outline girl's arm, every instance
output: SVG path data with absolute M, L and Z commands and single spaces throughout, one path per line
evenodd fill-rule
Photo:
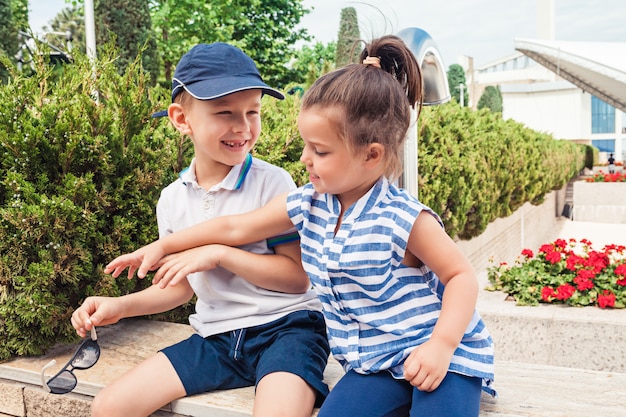
M 208 244 L 218 243 L 230 246 L 237 246 L 262 240 L 282 233 L 293 226 L 286 210 L 287 192 L 274 198 L 266 205 L 258 209 L 244 214 L 220 217 L 206 221 L 164 237 L 129 254 L 119 256 L 105 267 L 104 273 L 112 273 L 114 277 L 119 276 L 128 266 L 128 279 L 132 278 L 136 270 L 138 278 L 144 278 L 148 271 L 156 269 L 158 263 L 165 255 Z
M 472 266 L 457 246 L 433 216 L 424 211 L 418 217 L 411 232 L 408 244 L 409 250 L 435 273 L 445 287 L 443 293 L 442 308 L 430 340 L 414 350 L 405 363 L 405 378 L 420 390 L 431 391 L 437 387 L 447 372 L 452 356 L 458 346 L 473 315 L 478 294 L 478 284 Z
M 163 288 L 176 285 L 180 282 L 187 282 L 186 277 L 191 273 L 210 270 L 219 266 L 233 273 L 242 277 L 256 286 L 270 290 L 286 293 L 303 293 L 311 287 L 308 277 L 302 268 L 299 242 L 294 242 L 279 245 L 274 248 L 276 254 L 259 254 L 221 244 L 212 244 L 186 250 L 166 257 L 158 264 L 159 268 L 153 279 L 153 283 Z

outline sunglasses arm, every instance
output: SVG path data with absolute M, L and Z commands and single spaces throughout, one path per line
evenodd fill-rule
M 46 392 L 50 393 L 51 391 L 47 383 L 45 376 L 45 371 L 56 364 L 56 360 L 53 359 L 45 365 L 42 369 L 41 374 L 42 387 Z

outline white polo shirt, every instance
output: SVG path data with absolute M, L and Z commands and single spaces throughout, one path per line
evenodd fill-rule
M 222 182 L 206 190 L 197 184 L 195 172 L 195 160 L 180 175 L 178 179 L 163 190 L 157 205 L 157 217 L 160 237 L 218 216 L 248 212 L 267 204 L 273 197 L 295 188 L 293 180 L 285 170 L 248 155 L 244 163 L 234 166 Z M 263 289 L 222 268 L 189 275 L 188 279 L 197 296 L 196 313 L 190 316 L 190 324 L 203 337 L 233 330 L 265 324 L 295 311 L 302 310 L 321 311 L 321 305 L 312 289 L 304 294 L 289 294 Z M 293 229 L 276 238 L 242 246 L 244 250 L 261 254 L 273 254 L 272 246 L 281 242 L 299 239 L 297 232 Z

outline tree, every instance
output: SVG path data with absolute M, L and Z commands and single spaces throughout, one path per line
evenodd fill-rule
M 292 70 L 300 77 L 295 82 L 302 84 L 306 87 L 310 86 L 314 81 L 322 75 L 334 69 L 334 65 L 336 52 L 336 43 L 332 42 L 326 45 L 320 42 L 316 42 L 313 46 L 304 45 L 297 53 L 296 59 L 291 66 Z
M 0 54 L 3 54 L 13 61 L 18 49 L 18 40 L 16 26 L 16 21 L 12 9 L 12 4 L 11 0 L 0 0 Z M 0 64 L 0 79 L 4 79 L 6 76 L 6 72 L 5 74 L 3 68 Z
M 337 69 L 348 64 L 357 62 L 360 51 L 358 46 L 358 42 L 360 39 L 360 33 L 358 25 L 357 13 L 355 7 L 349 7 L 341 10 L 340 26 L 338 36 L 335 59 L 335 65 Z
M 163 73 L 166 80 L 170 80 L 176 64 L 182 55 L 197 43 L 227 42 L 239 47 L 255 61 L 265 81 L 274 87 L 284 87 L 298 78 L 287 65 L 294 57 L 296 53 L 292 46 L 299 40 L 310 40 L 305 29 L 296 29 L 303 15 L 309 11 L 302 6 L 301 0 L 216 0 L 209 2 L 202 0 L 151 0 L 150 5 L 154 30 L 157 35 L 157 45 L 163 59 Z
M 115 45 L 119 48 L 120 54 L 119 58 L 115 61 L 120 74 L 134 61 L 141 51 L 143 69 L 152 76 L 153 81 L 156 82 L 159 72 L 159 56 L 155 39 L 152 32 L 150 10 L 147 2 L 141 1 L 113 0 L 99 0 L 94 3 L 94 12 L 96 20 L 96 45 L 103 45 L 114 39 Z
M 50 22 L 50 28 L 44 26 L 44 32 L 56 32 L 56 34 L 45 33 L 45 39 L 48 44 L 62 50 L 67 50 L 67 41 L 66 37 L 58 35 L 60 33 L 70 32 L 72 37 L 72 48 L 77 48 L 82 53 L 86 53 L 85 27 L 84 20 L 84 9 L 76 7 L 62 9 Z
M 483 108 L 487 108 L 494 112 L 502 112 L 503 105 L 502 100 L 501 92 L 499 87 L 487 86 L 484 92 L 480 98 L 477 107 L 479 110 Z
M 469 106 L 469 95 L 466 87 L 466 81 L 465 72 L 462 66 L 458 64 L 453 64 L 449 66 L 447 74 L 449 90 L 452 98 L 453 98 L 459 103 L 461 103 L 461 83 L 463 86 L 463 106 Z

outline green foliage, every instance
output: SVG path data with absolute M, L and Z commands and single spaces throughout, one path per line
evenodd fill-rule
M 356 9 L 353 7 L 348 7 L 341 10 L 340 26 L 338 36 L 335 59 L 335 65 L 337 69 L 351 63 L 357 63 L 360 50 L 358 43 L 360 39 L 360 34 Z
M 28 0 L 8 0 L 11 10 L 13 24 L 11 25 L 16 29 L 24 31 L 28 31 L 29 26 L 28 19 Z M 16 33 L 12 34 L 15 35 Z
M 309 40 L 305 29 L 297 29 L 303 15 L 309 11 L 302 6 L 301 0 L 223 0 L 207 2 L 203 0 L 152 0 L 150 4 L 153 28 L 157 36 L 157 46 L 163 57 L 163 74 L 168 83 L 171 79 L 176 63 L 192 46 L 198 43 L 226 42 L 239 47 L 255 61 L 265 81 L 272 86 L 281 88 L 293 82 L 300 82 L 294 73 L 287 66 L 294 56 L 293 45 L 299 40 Z
M 160 62 L 155 38 L 152 32 L 150 10 L 147 2 L 143 1 L 111 0 L 99 0 L 94 3 L 94 13 L 96 21 L 96 45 L 105 45 L 114 41 L 119 51 L 119 56 L 115 63 L 120 73 L 124 72 L 140 53 L 143 67 L 152 77 L 152 83 L 156 82 L 159 74 Z
M 278 100 L 268 97 L 263 97 L 262 118 L 262 131 L 254 150 L 253 154 L 263 160 L 286 169 L 292 176 L 297 185 L 302 185 L 308 183 L 308 175 L 303 164 L 299 162 L 303 147 L 303 143 L 296 125 L 296 121 L 300 106 L 300 97 L 296 95 L 287 95 L 285 100 Z
M 40 354 L 55 343 L 76 337 L 69 320 L 72 311 L 90 294 L 117 295 L 133 291 L 150 283 L 138 280 L 114 279 L 102 273 L 102 267 L 115 256 L 132 250 L 155 239 L 157 235 L 154 208 L 161 188 L 176 177 L 171 162 L 178 160 L 177 135 L 166 125 L 150 119 L 149 115 L 168 101 L 169 92 L 150 87 L 136 60 L 120 75 L 112 64 L 116 52 L 104 49 L 95 69 L 85 56 L 77 55 L 74 63 L 53 72 L 40 57 L 32 77 L 14 72 L 8 84 L 0 87 L 0 198 L 0 360 L 15 355 Z
M 336 43 L 332 42 L 326 45 L 320 42 L 316 42 L 312 47 L 305 45 L 297 52 L 296 59 L 290 66 L 299 77 L 294 82 L 302 84 L 307 88 L 318 78 L 334 69 L 334 64 L 336 47 Z
M 501 93 L 499 87 L 487 86 L 484 92 L 481 96 L 476 107 L 480 110 L 485 108 L 493 112 L 502 113 L 502 98 Z
M 11 0 L 0 0 L 0 55 L 3 55 L 13 61 L 13 59 L 18 50 L 18 44 L 17 29 L 11 8 Z M 4 65 L 0 64 L 0 83 L 5 82 L 8 76 L 7 68 Z
M 504 121 L 499 114 L 484 110 L 476 112 L 452 102 L 445 105 L 424 108 L 419 120 L 419 199 L 440 215 L 450 236 L 467 239 L 480 235 L 491 221 L 501 217 L 507 217 L 526 202 L 541 204 L 546 193 L 562 187 L 584 167 L 586 147 L 567 141 L 554 140 L 552 136 L 534 131 L 512 120 Z
M 451 97 L 455 99 L 457 103 L 461 103 L 461 84 L 466 85 L 466 79 L 465 72 L 462 66 L 457 64 L 450 65 L 447 73 L 448 85 Z M 464 106 L 468 106 L 469 102 L 469 95 L 468 90 L 465 86 L 463 89 L 463 100 Z

